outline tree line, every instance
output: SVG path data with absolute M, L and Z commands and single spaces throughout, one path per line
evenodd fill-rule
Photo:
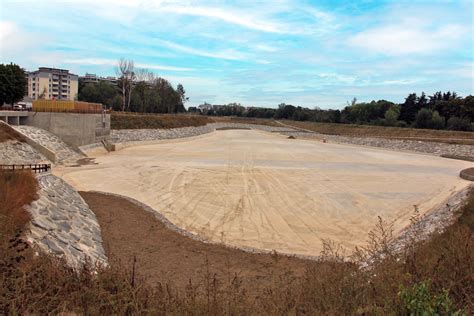
M 175 89 L 169 81 L 160 77 L 156 77 L 154 73 L 146 69 L 134 68 L 134 61 L 121 59 L 117 64 L 116 71 L 118 80 L 116 85 L 107 81 L 102 81 L 91 83 L 79 82 L 78 100 L 83 101 L 101 103 L 114 110 L 119 111 L 150 113 L 177 113 L 186 111 L 184 104 L 189 100 L 186 96 L 184 87 L 179 83 Z
M 345 107 L 341 110 L 300 107 L 282 103 L 276 108 L 244 107 L 236 102 L 225 105 L 212 105 L 205 103 L 197 107 L 189 107 L 188 112 L 197 112 L 203 115 L 230 116 L 250 117 L 255 118 L 288 119 L 292 120 L 334 123 L 362 124 L 435 129 L 445 129 L 467 131 L 474 131 L 474 96 L 460 97 L 454 92 L 437 92 L 428 97 L 424 92 L 419 96 L 415 93 L 408 94 L 403 103 L 398 104 L 385 100 L 358 103 L 355 98 Z

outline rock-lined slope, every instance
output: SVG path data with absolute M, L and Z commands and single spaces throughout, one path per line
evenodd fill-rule
M 374 137 L 354 137 L 334 135 L 329 135 L 317 133 L 303 132 L 284 132 L 289 136 L 293 136 L 297 138 L 310 138 L 323 139 L 330 143 L 350 144 L 384 148 L 400 151 L 402 150 L 440 155 L 452 155 L 470 157 L 474 157 L 474 146 L 470 145 L 462 145 L 433 142 L 410 140 L 406 140 L 390 139 Z
M 75 160 L 85 157 L 79 153 L 74 150 L 57 136 L 43 129 L 31 126 L 14 126 L 17 130 L 26 135 L 41 145 L 45 147 L 55 153 L 56 157 L 56 163 L 63 163 L 69 160 Z
M 35 201 L 27 208 L 31 215 L 31 231 L 28 238 L 32 243 L 36 244 L 42 249 L 59 256 L 64 256 L 68 263 L 72 265 L 77 265 L 84 261 L 87 256 L 94 262 L 107 263 L 107 258 L 104 251 L 99 225 L 95 215 L 75 189 L 59 178 L 50 174 L 38 175 L 38 181 L 40 189 L 38 193 L 39 199 Z
M 196 136 L 212 132 L 217 129 L 224 128 L 249 129 L 254 129 L 272 132 L 278 132 L 297 131 L 290 128 L 251 124 L 231 123 L 212 123 L 204 126 L 167 129 L 141 129 L 119 130 L 111 130 L 111 138 L 114 143 L 132 142 L 139 141 L 148 141 L 166 139 L 182 138 Z
M 42 155 L 29 145 L 27 143 L 21 142 L 14 140 L 8 140 L 0 144 L 0 164 L 31 164 L 48 162 L 47 158 Z

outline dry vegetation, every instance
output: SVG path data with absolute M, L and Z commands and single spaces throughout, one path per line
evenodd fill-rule
M 209 121 L 207 117 L 194 115 L 152 114 L 124 113 L 115 112 L 111 112 L 111 129 L 166 129 L 193 126 L 201 126 L 206 125 Z
M 305 122 L 286 120 L 281 120 L 285 124 L 313 131 L 324 134 L 363 137 L 379 137 L 395 139 L 409 139 L 416 140 L 440 142 L 456 144 L 461 144 L 474 145 L 474 132 L 449 131 L 445 130 L 418 129 L 410 128 L 375 126 L 366 125 L 328 123 Z
M 254 118 L 245 117 L 227 116 L 213 116 L 208 118 L 211 122 L 215 122 L 220 123 L 218 122 L 226 123 L 230 123 L 251 124 L 265 125 L 274 126 L 282 126 L 276 122 L 272 119 Z
M 411 242 L 403 253 L 397 254 L 390 245 L 391 229 L 381 219 L 369 235 L 367 246 L 350 255 L 351 262 L 347 262 L 339 247 L 327 240 L 319 262 L 309 262 L 301 277 L 293 275 L 290 270 L 276 279 L 257 296 L 247 294 L 252 283 L 245 285 L 240 275 L 231 273 L 219 277 L 210 270 L 212 263 L 208 259 L 204 264 L 205 268 L 198 279 L 190 279 L 185 286 L 178 286 L 171 282 L 150 281 L 140 271 L 140 266 L 133 263 L 126 265 L 113 264 L 106 268 L 85 264 L 83 268 L 75 271 L 68 267 L 63 261 L 44 255 L 39 256 L 25 255 L 32 252 L 18 240 L 18 230 L 24 229 L 25 219 L 16 220 L 20 203 L 29 202 L 34 196 L 33 192 L 18 200 L 10 197 L 20 190 L 25 193 L 35 191 L 25 173 L 13 176 L 3 173 L 0 180 L 2 222 L 8 216 L 10 225 L 1 226 L 3 237 L 0 262 L 0 314 L 56 314 L 60 313 L 91 314 L 153 314 L 232 315 L 265 314 L 269 315 L 302 314 L 363 314 L 370 315 L 393 314 L 472 314 L 474 310 L 474 198 L 473 194 L 458 221 L 446 230 L 426 242 L 415 242 L 418 232 L 414 229 Z M 418 219 L 415 215 L 412 221 L 417 228 Z M 279 260 L 280 256 L 275 254 L 274 261 Z
M 20 134 L 18 133 L 12 128 L 6 124 L 2 123 L 0 123 L 0 143 L 3 142 L 10 140 L 24 141 Z

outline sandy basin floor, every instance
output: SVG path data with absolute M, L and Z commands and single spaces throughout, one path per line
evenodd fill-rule
M 233 245 L 308 255 L 318 255 L 321 249 L 321 239 L 331 239 L 350 249 L 364 242 L 378 215 L 394 223 L 396 232 L 408 224 L 415 204 L 424 212 L 441 203 L 453 193 L 467 186 L 469 182 L 458 178 L 459 170 L 474 165 L 468 162 L 447 159 L 426 155 L 397 152 L 365 147 L 333 144 L 287 138 L 280 135 L 251 130 L 218 131 L 192 140 L 167 141 L 151 145 L 131 147 L 95 158 L 98 165 L 58 168 L 54 171 L 79 190 L 94 190 L 115 193 L 135 198 L 160 212 L 176 225 L 208 239 Z

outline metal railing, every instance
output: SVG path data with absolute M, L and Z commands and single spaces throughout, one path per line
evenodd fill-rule
M 36 173 L 48 172 L 51 168 L 51 164 L 15 164 L 7 165 L 3 164 L 1 165 L 0 166 L 0 170 L 15 171 L 30 170 Z

